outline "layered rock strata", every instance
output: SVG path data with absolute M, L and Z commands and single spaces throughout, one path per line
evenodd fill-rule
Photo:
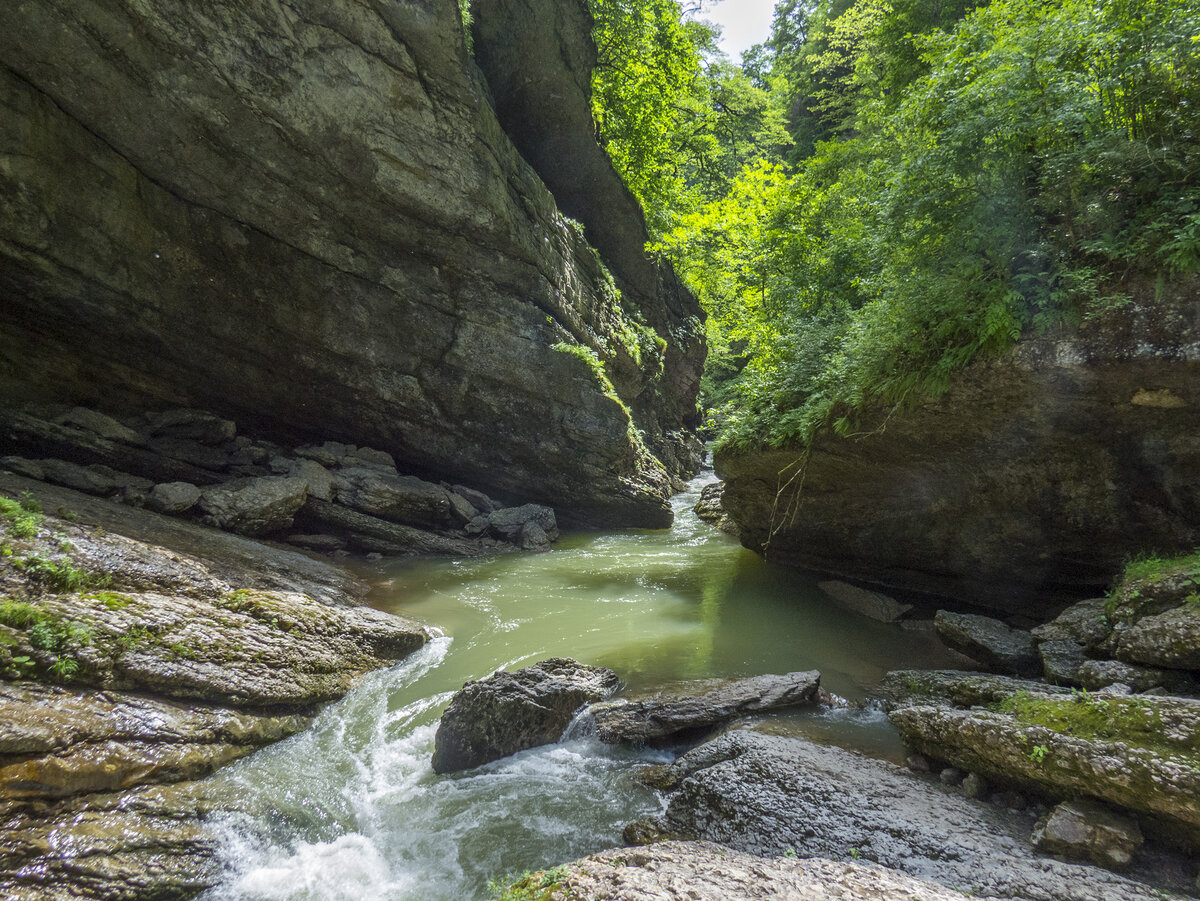
M 468 54 L 456 0 L 418 4 L 221 2 L 199 6 L 164 0 L 139 5 L 100 0 L 65 7 L 47 0 L 22 0 L 0 37 L 0 290 L 6 317 L 0 337 L 0 402 L 36 398 L 140 411 L 172 404 L 205 408 L 279 437 L 328 438 L 382 448 L 411 471 L 519 499 L 555 503 L 579 523 L 662 526 L 670 522 L 670 480 L 695 466 L 694 401 L 703 348 L 699 306 L 668 275 L 637 281 L 614 261 L 617 283 L 500 127 Z M 517 7 L 504 11 L 505 34 L 523 34 L 539 24 Z M 556 37 L 579 46 L 587 38 L 565 31 Z M 547 44 L 542 61 L 560 59 L 559 47 Z
M 1200 305 L 1195 278 L 1173 284 L 1128 286 L 1133 299 L 1127 308 L 1054 335 L 1026 338 L 1002 357 L 977 361 L 957 376 L 947 394 L 905 411 L 885 411 L 867 417 L 855 438 L 822 432 L 810 447 L 756 452 L 718 451 L 714 465 L 726 484 L 721 505 L 738 524 L 744 544 L 779 562 L 932 593 L 962 603 L 1042 615 L 1046 597 L 1099 595 L 1129 556 L 1151 549 L 1163 554 L 1200 545 Z
M 358 605 L 366 587 L 334 568 L 300 553 L 12 476 L 0 476 L 0 494 L 7 495 L 0 519 L 0 895 L 17 899 L 189 897 L 217 879 L 216 840 L 201 818 L 231 801 L 212 798 L 198 780 L 227 763 L 306 727 L 321 704 L 342 696 L 362 675 L 405 658 L 431 638 L 426 628 Z

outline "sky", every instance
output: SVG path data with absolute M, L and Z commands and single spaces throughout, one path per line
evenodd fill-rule
M 723 32 L 721 43 L 723 49 L 734 62 L 739 61 L 742 53 L 754 44 L 764 42 L 769 35 L 775 0 L 709 0 L 705 0 L 702 11 L 698 17 L 711 21 L 722 26 Z

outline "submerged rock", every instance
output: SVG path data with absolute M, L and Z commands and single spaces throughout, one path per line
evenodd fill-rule
M 1071 801 L 1059 804 L 1036 825 L 1032 838 L 1033 844 L 1038 850 L 1072 859 L 1088 860 L 1111 869 L 1123 869 L 1129 866 L 1137 849 L 1143 844 L 1144 839 L 1136 820 L 1118 814 L 1104 805 L 1086 801 Z
M 1161 901 L 1165 893 L 1156 888 L 1102 870 L 1035 856 L 1028 842 L 1033 816 L 1007 813 L 965 798 L 956 791 L 915 777 L 898 766 L 803 740 L 743 731 L 729 733 L 684 755 L 672 767 L 675 782 L 659 825 L 664 832 L 712 841 L 763 857 L 777 857 L 786 853 L 844 861 L 856 858 L 985 897 L 1018 898 L 1030 901 L 1093 901 L 1119 898 L 1123 901 Z
M 935 619 L 935 627 L 939 638 L 949 647 L 983 664 L 992 670 L 1009 675 L 1028 676 L 1040 674 L 1041 666 L 1033 637 L 1029 632 L 1012 628 L 1000 621 L 989 617 L 938 610 Z
M 888 596 L 837 580 L 828 580 L 818 583 L 818 587 L 845 608 L 878 621 L 888 623 L 897 621 L 913 609 L 911 605 L 898 602 Z
M 447 773 L 476 767 L 526 749 L 557 741 L 580 708 L 610 695 L 618 688 L 619 680 L 613 671 L 582 664 L 567 658 L 552 658 L 513 672 L 500 671 L 483 680 L 468 682 L 454 697 L 442 717 L 436 735 L 432 765 L 435 773 Z
M 547 887 L 547 897 L 595 901 L 734 901 L 822 901 L 829 898 L 847 901 L 966 901 L 968 896 L 921 879 L 863 864 L 818 859 L 765 858 L 746 854 L 709 842 L 666 841 L 640 848 L 605 851 L 574 862 L 549 876 L 535 874 L 527 879 L 528 886 Z
M 595 720 L 598 737 L 605 743 L 622 742 L 660 744 L 691 737 L 746 715 L 815 704 L 818 698 L 820 675 L 817 670 L 712 682 L 685 683 L 665 694 L 640 700 L 620 700 L 592 706 L 590 711 Z

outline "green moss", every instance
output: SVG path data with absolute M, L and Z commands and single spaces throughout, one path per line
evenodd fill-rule
M 106 574 L 95 573 L 75 566 L 69 559 L 51 559 L 35 553 L 26 557 L 14 559 L 14 564 L 32 580 L 40 583 L 51 591 L 72 592 L 106 585 L 110 580 Z
M 27 495 L 20 501 L 0 495 L 0 519 L 13 537 L 20 539 L 35 538 L 42 523 L 41 508 L 37 501 Z
M 134 599 L 130 597 L 117 593 L 111 592 L 95 592 L 85 596 L 83 600 L 93 600 L 101 602 L 108 610 L 115 611 L 125 609 L 134 603 Z
M 494 901 L 551 901 L 552 893 L 562 888 L 567 874 L 567 866 L 560 866 L 549 870 L 531 873 L 527 872 L 518 876 L 508 876 L 489 881 L 487 889 Z
M 216 605 L 221 608 L 248 616 L 282 631 L 289 630 L 278 618 L 287 611 L 287 604 L 283 603 L 275 596 L 267 592 L 256 592 L 245 588 L 230 593 L 217 600 Z
M 1076 690 L 1070 697 L 1056 698 L 1035 697 L 1026 692 L 1019 692 L 995 705 L 994 709 L 1012 716 L 1021 724 L 1042 727 L 1058 733 L 1090 741 L 1120 742 L 1128 746 L 1147 749 L 1159 754 L 1185 758 L 1194 765 L 1200 766 L 1200 753 L 1192 736 L 1165 729 L 1160 711 L 1151 701 L 1133 696 L 1102 696 Z
M 0 603 L 0 624 L 25 632 L 25 639 L 33 649 L 51 656 L 47 669 L 48 674 L 60 681 L 70 681 L 81 667 L 75 656 L 80 648 L 93 644 L 92 630 L 84 624 L 63 618 L 35 604 L 8 600 Z M 27 676 L 36 666 L 36 662 L 25 656 L 11 658 L 14 668 L 11 674 L 21 677 Z M 16 646 L 16 641 L 5 641 L 8 646 Z
M 44 611 L 32 604 L 10 600 L 0 602 L 0 624 L 21 630 L 27 629 L 45 615 Z
M 1133 560 L 1126 564 L 1121 580 L 1122 585 L 1135 581 L 1145 581 L 1156 582 L 1168 578 L 1179 576 L 1192 577 L 1200 579 L 1200 548 L 1191 554 L 1169 558 L 1153 556 Z

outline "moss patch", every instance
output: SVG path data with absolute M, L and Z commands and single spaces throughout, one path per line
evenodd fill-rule
M 20 501 L 0 495 L 0 521 L 14 538 L 25 539 L 35 537 L 42 523 L 41 507 L 37 500 L 26 494 Z
M 1136 697 L 1101 696 L 1081 691 L 1061 699 L 1033 696 L 1026 692 L 1020 692 L 996 704 L 993 709 L 1012 716 L 1021 724 L 1042 727 L 1058 733 L 1090 741 L 1119 742 L 1131 747 L 1147 749 L 1161 755 L 1183 758 L 1196 767 L 1200 767 L 1200 754 L 1194 734 L 1166 728 L 1161 711 L 1149 700 Z
M 563 889 L 563 883 L 567 875 L 567 868 L 563 865 L 550 870 L 525 873 L 519 876 L 509 876 L 489 881 L 488 886 L 489 895 L 493 897 L 493 901 L 552 901 L 554 891 Z

